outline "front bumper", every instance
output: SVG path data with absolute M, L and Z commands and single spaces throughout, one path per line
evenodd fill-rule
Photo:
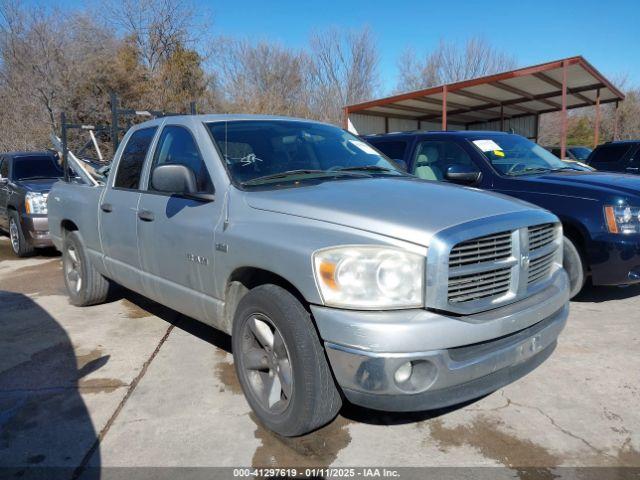
M 413 411 L 439 408 L 473 399 L 500 388 L 533 370 L 551 354 L 568 317 L 568 282 L 565 271 L 560 270 L 554 275 L 553 282 L 544 290 L 518 303 L 479 314 L 459 317 L 422 310 L 386 312 L 351 312 L 320 307 L 312 307 L 336 380 L 350 402 L 372 408 L 391 411 Z M 411 363 L 410 376 L 406 379 L 396 376 L 399 367 Z
M 27 238 L 31 245 L 37 248 L 41 248 L 54 246 L 49 233 L 48 220 L 47 215 L 39 215 L 25 214 L 21 216 L 22 230 Z
M 631 284 L 640 282 L 640 235 L 625 235 L 605 233 L 591 239 L 589 253 L 589 260 L 592 277 L 593 285 L 610 285 L 610 286 Z

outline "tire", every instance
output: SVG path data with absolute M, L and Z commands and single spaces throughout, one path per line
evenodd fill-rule
M 575 297 L 584 287 L 586 279 L 584 263 L 581 255 L 574 243 L 568 237 L 564 236 L 563 251 L 563 266 L 568 274 L 570 282 L 570 298 Z
M 35 249 L 24 235 L 18 213 L 14 210 L 10 210 L 9 221 L 9 235 L 13 252 L 19 257 L 24 258 L 33 255 Z
M 306 434 L 330 422 L 337 414 L 343 402 L 337 389 L 322 346 L 309 313 L 293 295 L 283 288 L 269 284 L 251 289 L 241 300 L 236 310 L 232 332 L 232 347 L 236 372 L 246 398 L 261 423 L 278 434 L 289 437 Z M 268 388 L 269 378 L 282 388 Z M 271 332 L 271 350 L 269 346 L 267 327 Z M 282 360 L 285 355 L 289 361 Z
M 64 237 L 62 258 L 63 264 L 63 273 L 65 284 L 71 303 L 76 306 L 87 306 L 102 303 L 108 298 L 110 284 L 108 280 L 99 273 L 91 263 L 84 248 L 80 234 L 76 231 L 66 233 Z

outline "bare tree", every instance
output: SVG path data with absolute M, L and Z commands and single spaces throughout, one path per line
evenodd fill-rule
M 290 115 L 307 115 L 307 77 L 308 59 L 304 53 L 296 52 L 274 43 L 260 42 L 255 45 L 246 40 L 219 39 L 217 43 L 218 47 L 214 62 L 217 72 L 217 85 L 226 100 L 226 110 L 230 111 L 254 113 L 268 113 Z
M 139 52 L 143 63 L 151 72 L 156 73 L 160 68 L 162 62 L 167 60 L 178 48 L 194 48 L 200 36 L 199 32 L 205 31 L 201 16 L 197 14 L 197 10 L 191 2 L 183 0 L 112 0 L 107 9 L 108 13 L 107 21 L 121 31 L 132 40 Z
M 310 99 L 312 112 L 317 119 L 334 123 L 340 123 L 342 116 L 342 107 L 346 105 L 356 103 L 373 97 L 378 86 L 378 70 L 379 56 L 375 40 L 368 27 L 358 31 L 351 31 L 344 33 L 334 29 L 314 34 L 310 41 L 310 50 L 311 60 L 309 73 L 312 92 Z
M 503 52 L 494 47 L 482 37 L 471 37 L 461 46 L 456 43 L 441 41 L 432 52 L 421 58 L 411 49 L 406 50 L 400 57 L 398 61 L 399 78 L 396 89 L 398 91 L 408 91 L 426 88 L 447 83 L 455 82 L 508 70 L 515 68 L 516 62 L 514 57 Z

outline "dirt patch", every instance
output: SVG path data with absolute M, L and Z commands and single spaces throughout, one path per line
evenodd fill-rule
M 127 384 L 118 379 L 106 378 L 96 378 L 92 379 L 79 380 L 78 389 L 83 393 L 89 393 L 93 394 L 98 393 L 109 393 L 121 387 L 127 386 Z
M 127 312 L 126 313 L 127 318 L 134 319 L 138 319 L 153 316 L 153 314 L 148 311 L 144 308 L 144 304 L 140 305 L 134 303 L 126 299 L 122 299 L 121 303 L 125 308 Z
M 8 238 L 0 238 L 0 261 L 5 260 L 16 260 L 17 258 L 13 252 Z
M 214 360 L 215 364 L 214 371 L 216 377 L 223 385 L 221 391 L 229 391 L 234 394 L 243 394 L 241 387 L 236 374 L 234 364 L 229 362 L 227 359 L 227 353 L 220 349 L 215 349 Z
M 441 419 L 435 419 L 425 423 L 429 427 L 432 439 L 436 440 L 441 450 L 446 451 L 452 447 L 460 447 L 465 445 L 475 448 L 484 456 L 495 460 L 506 466 L 515 470 L 519 478 L 524 480 L 531 479 L 552 479 L 556 477 L 552 470 L 560 463 L 560 458 L 553 454 L 543 447 L 529 440 L 522 439 L 498 429 L 502 422 L 491 420 L 485 417 L 478 417 L 470 423 L 449 428 L 444 425 Z
M 255 451 L 252 462 L 253 467 L 320 467 L 332 465 L 340 451 L 346 447 L 352 441 L 347 427 L 351 422 L 343 417 L 339 416 L 330 424 L 305 436 L 293 438 L 282 437 L 269 431 L 260 425 L 253 413 L 249 415 L 256 424 L 255 438 L 260 440 L 261 444 Z
M 66 289 L 64 283 L 60 258 L 48 260 L 38 265 L 33 265 L 17 269 L 4 278 L 0 278 L 0 290 L 4 290 L 17 293 L 36 295 L 66 295 Z

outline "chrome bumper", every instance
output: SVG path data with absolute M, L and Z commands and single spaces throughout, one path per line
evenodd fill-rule
M 439 408 L 473 399 L 500 388 L 533 370 L 551 354 L 568 317 L 568 281 L 564 271 L 558 271 L 549 287 L 530 298 L 509 306 L 476 315 L 453 317 L 426 311 L 404 311 L 404 322 L 399 315 L 403 312 L 348 312 L 336 310 L 350 319 L 331 324 L 320 307 L 312 307 L 336 379 L 346 396 L 351 402 L 376 409 L 394 411 L 409 411 Z M 334 335 L 348 332 L 343 342 L 336 341 Z M 352 314 L 363 315 L 357 323 Z M 404 365 L 403 375 L 398 376 L 398 369 Z M 334 314 L 334 320 L 342 316 Z
M 54 246 L 49 233 L 48 218 L 46 215 L 32 215 L 26 214 L 21 217 L 22 224 L 22 228 L 28 238 L 29 242 L 36 248 L 40 248 Z

